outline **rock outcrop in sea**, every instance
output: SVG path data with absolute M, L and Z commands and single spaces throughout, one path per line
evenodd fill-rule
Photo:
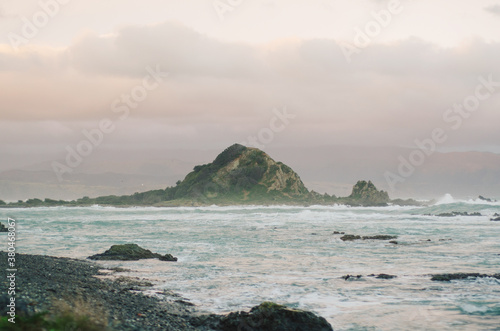
M 452 280 L 461 280 L 471 278 L 475 279 L 478 278 L 493 278 L 500 279 L 500 272 L 499 274 L 495 274 L 487 275 L 489 274 L 471 273 L 453 273 L 451 274 L 433 274 L 431 280 L 434 281 L 442 281 L 449 282 Z
M 473 213 L 465 212 L 460 212 L 452 211 L 454 212 L 449 212 L 437 214 L 436 216 L 441 217 L 446 217 L 463 216 L 482 216 L 482 214 L 478 212 L 471 212 Z
M 365 240 L 388 240 L 397 239 L 397 236 L 389 235 L 383 235 L 367 236 L 353 235 L 347 234 L 339 238 L 343 241 Z
M 265 302 L 252 308 L 249 312 L 242 311 L 231 313 L 225 316 L 218 317 L 220 320 L 217 329 L 224 331 L 244 330 L 261 331 L 303 331 L 307 330 L 322 331 L 333 331 L 332 326 L 327 322 L 325 318 L 318 316 L 311 312 L 291 308 L 271 302 Z
M 357 182 L 354 186 L 351 194 L 347 199 L 351 200 L 354 204 L 358 204 L 366 206 L 386 206 L 390 201 L 388 193 L 382 190 L 380 192 L 371 181 L 366 181 L 362 180 Z
M 154 253 L 135 244 L 125 244 L 121 245 L 114 245 L 109 249 L 103 253 L 94 255 L 87 258 L 93 260 L 108 260 L 131 261 L 136 261 L 142 259 L 150 259 L 157 258 L 162 261 L 177 261 L 177 258 L 169 254 L 162 255 L 157 253 Z

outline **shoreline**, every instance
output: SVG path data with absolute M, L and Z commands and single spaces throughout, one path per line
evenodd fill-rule
M 61 300 L 71 307 L 84 313 L 92 320 L 101 320 L 106 319 L 109 326 L 112 330 L 156 330 L 160 329 L 179 330 L 213 330 L 209 328 L 200 328 L 196 326 L 198 317 L 202 313 L 196 313 L 194 308 L 189 303 L 182 300 L 169 302 L 141 293 L 153 284 L 138 278 L 120 277 L 111 280 L 109 276 L 120 272 L 118 268 L 107 269 L 94 262 L 72 258 L 25 254 L 16 254 L 17 271 L 16 276 L 16 305 L 17 311 L 31 314 L 43 312 L 51 313 Z M 7 279 L 3 276 L 0 285 L 2 294 L 0 298 L 4 301 L 7 294 Z M 0 268 L 7 270 L 7 253 L 2 251 L 0 255 Z
M 107 268 L 95 262 L 73 258 L 26 254 L 16 254 L 15 290 L 16 320 L 22 316 L 31 316 L 43 312 L 47 313 L 47 317 L 56 319 L 62 310 L 67 310 L 79 318 L 83 318 L 99 324 L 97 328 L 88 330 L 183 330 L 195 331 L 238 330 L 257 319 L 259 325 L 247 330 L 275 330 L 265 326 L 269 321 L 286 325 L 308 322 L 295 330 L 309 330 L 311 325 L 316 330 L 332 330 L 325 319 L 310 312 L 290 309 L 268 302 L 252 309 L 251 313 L 237 312 L 221 315 L 210 314 L 200 310 L 184 298 L 170 291 L 165 291 L 157 296 L 149 296 L 142 292 L 154 286 L 149 281 L 135 277 L 112 276 L 127 269 L 118 268 Z M 7 316 L 7 305 L 10 299 L 8 295 L 9 280 L 3 276 L 0 285 L 0 311 L 3 317 Z M 0 268 L 7 272 L 7 252 L 0 251 Z

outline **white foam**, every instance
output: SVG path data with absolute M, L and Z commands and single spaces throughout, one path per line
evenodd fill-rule
M 465 200 L 461 199 L 455 199 L 452 195 L 447 193 L 436 202 L 435 205 L 455 204 L 458 203 L 477 205 L 483 205 L 500 206 L 500 201 L 488 201 L 481 199 L 478 198 L 474 199 L 469 199 Z
M 435 205 L 439 205 L 448 204 L 456 203 L 457 202 L 453 197 L 452 195 L 447 193 L 436 202 Z

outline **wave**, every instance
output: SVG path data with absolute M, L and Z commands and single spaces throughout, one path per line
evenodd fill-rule
M 495 206 L 500 206 L 500 201 L 487 201 L 479 198 L 473 199 L 469 199 L 465 200 L 461 199 L 455 199 L 452 195 L 447 193 L 437 201 L 434 205 L 437 206 L 441 205 L 458 204 L 482 205 Z

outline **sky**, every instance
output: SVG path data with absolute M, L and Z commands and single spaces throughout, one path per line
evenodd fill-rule
M 88 154 L 82 141 L 89 141 L 94 149 L 222 149 L 237 141 L 258 147 L 347 145 L 358 146 L 415 146 L 415 140 L 433 139 L 433 130 L 441 129 L 447 138 L 435 143 L 439 151 L 483 151 L 500 153 L 500 0 L 410 0 L 406 1 L 358 0 L 145 0 L 0 0 L 0 155 L 23 154 L 46 152 L 61 159 L 80 144 L 82 154 Z

